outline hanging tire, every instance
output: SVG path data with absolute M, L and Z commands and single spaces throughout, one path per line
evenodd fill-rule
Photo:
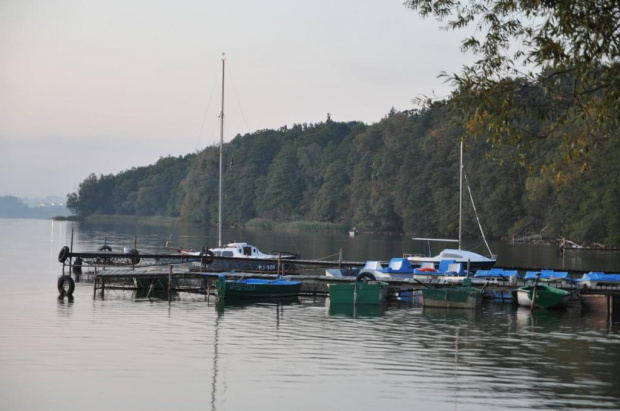
M 211 250 L 207 250 L 206 253 L 203 254 L 203 260 L 206 265 L 208 265 L 212 263 L 213 261 L 213 259 L 208 257 L 213 257 L 214 255 L 212 251 Z
M 356 281 L 360 282 L 365 281 L 376 281 L 376 277 L 371 273 L 366 272 L 362 272 L 356 276 Z
M 132 257 L 131 256 L 131 261 L 132 265 L 136 265 L 139 264 L 140 260 L 140 258 L 138 255 L 139 253 L 137 249 L 131 249 L 129 253 Z
M 105 245 L 101 247 L 100 246 L 99 251 L 104 251 L 111 252 L 112 250 L 111 246 Z
M 60 263 L 64 263 L 67 259 L 69 257 L 70 251 L 69 247 L 68 246 L 64 246 L 60 251 L 59 255 L 58 256 L 58 260 Z
M 65 276 L 61 276 L 58 280 L 57 287 L 60 294 L 64 296 L 71 296 L 73 293 L 75 289 L 75 284 L 71 276 L 63 275 Z

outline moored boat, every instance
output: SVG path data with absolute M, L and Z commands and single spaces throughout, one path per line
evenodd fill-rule
M 213 248 L 205 252 L 206 257 L 207 267 L 211 270 L 234 271 L 277 271 L 278 267 L 278 260 L 289 260 L 298 258 L 298 254 L 286 252 L 272 252 L 268 254 L 261 252 L 256 246 L 243 242 L 225 244 L 221 247 Z M 174 249 L 179 253 L 190 256 L 197 257 L 201 256 L 201 252 L 197 251 L 180 249 Z M 212 259 L 208 257 L 226 257 L 222 259 Z
M 539 280 L 548 282 L 559 281 L 571 281 L 571 277 L 567 271 L 557 271 L 548 269 L 544 269 L 539 271 L 528 271 L 525 273 L 524 280 Z
M 422 281 L 430 281 L 441 278 L 443 282 L 462 281 L 466 276 L 463 265 L 452 260 L 441 260 L 437 267 L 431 263 L 424 264 L 420 267 L 414 268 L 411 264 L 408 258 L 392 258 L 385 269 L 380 261 L 367 261 L 358 274 L 358 279 L 364 279 L 373 281 L 378 280 L 394 280 L 409 281 L 413 280 Z
M 413 276 L 414 270 L 409 261 L 405 258 L 392 258 L 389 262 L 387 267 L 385 269 L 380 261 L 367 261 L 356 277 L 360 280 L 369 280 L 371 281 L 393 279 L 398 280 L 410 280 Z
M 293 297 L 298 295 L 301 287 L 301 282 L 295 281 L 290 281 L 278 278 L 273 280 L 263 279 L 248 279 L 228 280 L 224 274 L 218 276 L 216 284 L 218 293 L 218 297 L 229 299 L 253 299 L 270 298 Z
M 460 146 L 459 177 L 459 231 L 458 240 L 450 239 L 420 238 L 413 238 L 413 240 L 427 241 L 429 245 L 429 256 L 411 255 L 406 256 L 412 264 L 420 266 L 425 263 L 439 264 L 441 260 L 453 260 L 457 263 L 462 263 L 468 270 L 481 268 L 490 268 L 494 266 L 497 260 L 497 256 L 492 253 L 487 241 L 476 209 L 471 191 L 464 172 L 463 157 L 463 141 L 461 141 Z M 488 257 L 482 255 L 471 251 L 462 250 L 462 206 L 463 184 L 463 178 L 465 178 L 465 185 L 468 191 L 472 206 L 481 235 L 489 253 Z M 458 249 L 444 249 L 437 256 L 432 256 L 430 249 L 430 242 L 454 242 L 458 243 Z
M 532 307 L 532 299 L 534 308 L 561 308 L 566 307 L 569 302 L 571 293 L 568 291 L 542 284 L 529 285 L 531 286 L 520 287 L 517 291 L 517 301 L 520 306 L 528 307 Z
M 517 270 L 507 270 L 499 268 L 494 268 L 487 270 L 477 270 L 474 275 L 474 283 L 479 283 L 480 281 L 496 283 L 505 283 L 507 282 L 511 285 L 516 285 L 518 280 L 521 278 Z
M 599 286 L 614 287 L 620 287 L 620 274 L 606 274 L 602 272 L 589 272 L 584 274 L 583 274 L 581 278 L 574 280 L 574 282 L 582 287 L 594 288 Z
M 415 268 L 413 278 L 419 281 L 432 281 L 436 279 L 440 279 L 440 282 L 449 283 L 461 282 L 465 279 L 467 274 L 463 268 L 463 263 L 456 263 L 455 260 L 441 260 L 436 268 L 433 263 L 424 263 L 419 268 Z
M 496 262 L 496 258 L 490 258 L 470 251 L 454 249 L 443 249 L 438 255 L 431 257 L 427 256 L 411 255 L 407 256 L 407 259 L 414 265 L 421 265 L 424 263 L 430 263 L 437 264 L 443 260 L 450 259 L 455 261 L 453 262 L 462 263 L 466 267 L 468 263 L 471 269 L 487 269 L 493 267 Z
M 166 248 L 172 249 L 181 254 L 194 257 L 206 257 L 206 262 L 209 269 L 215 271 L 265 271 L 270 272 L 282 269 L 275 260 L 299 258 L 298 254 L 286 252 L 272 252 L 269 254 L 262 253 L 257 247 L 246 243 L 236 243 L 222 244 L 223 195 L 223 161 L 224 139 L 224 78 L 226 57 L 223 53 L 222 58 L 222 102 L 220 116 L 219 174 L 218 214 L 217 223 L 217 247 L 208 250 L 198 251 L 182 248 L 168 247 L 168 243 L 166 243 Z M 224 257 L 221 259 L 211 259 L 208 257 Z

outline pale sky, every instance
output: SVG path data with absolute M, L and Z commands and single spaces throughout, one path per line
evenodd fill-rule
M 457 72 L 474 58 L 459 51 L 464 33 L 443 31 L 434 19 L 423 19 L 402 5 L 403 0 L 316 0 L 312 1 L 268 0 L 257 2 L 233 0 L 102 0 L 0 0 L 0 194 L 22 197 L 63 196 L 76 190 L 89 173 L 114 174 L 131 167 L 151 164 L 168 155 L 184 155 L 219 142 L 221 54 L 226 51 L 225 142 L 239 134 L 300 123 L 323 122 L 329 112 L 334 121 L 362 121 L 368 124 L 377 123 L 392 107 L 402 110 L 414 108 L 412 100 L 423 95 L 448 96 L 451 86 L 436 76 L 442 71 Z

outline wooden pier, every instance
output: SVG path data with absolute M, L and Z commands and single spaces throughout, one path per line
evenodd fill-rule
M 291 260 L 269 259 L 264 261 L 276 264 L 276 271 L 253 272 L 248 271 L 207 271 L 207 260 L 224 259 L 228 258 L 202 255 L 194 256 L 171 254 L 152 254 L 138 255 L 105 252 L 77 253 L 69 252 L 63 262 L 62 275 L 59 279 L 59 292 L 63 294 L 60 280 L 69 278 L 73 283 L 72 274 L 76 281 L 83 279 L 93 282 L 93 298 L 97 298 L 97 292 L 103 299 L 107 290 L 139 290 L 145 292 L 147 297 L 163 292 L 169 300 L 176 293 L 215 294 L 215 282 L 222 272 L 229 278 L 249 278 L 274 279 L 282 275 L 302 283 L 300 295 L 325 296 L 329 294 L 329 284 L 357 281 L 355 276 L 332 277 L 316 273 L 326 268 L 335 268 L 344 269 L 364 266 L 363 262 L 302 260 Z M 620 312 L 620 287 L 607 286 L 592 288 L 579 288 L 570 281 L 551 284 L 556 287 L 571 291 L 580 296 L 584 310 L 603 311 L 611 314 Z M 438 288 L 459 286 L 459 282 L 449 283 L 438 280 L 428 282 L 388 279 L 389 289 L 388 298 L 397 299 L 404 294 L 418 293 L 424 288 L 429 287 Z M 484 289 L 487 295 L 515 295 L 517 289 L 529 283 L 521 278 L 517 281 L 477 279 L 473 277 L 471 285 Z M 538 270 L 533 268 L 510 267 L 522 272 Z M 570 271 L 571 275 L 577 275 L 584 272 Z M 247 261 L 257 261 L 248 257 Z
M 93 282 L 93 298 L 97 298 L 97 290 L 103 298 L 106 290 L 148 290 L 150 295 L 155 290 L 163 291 L 170 295 L 176 293 L 214 294 L 216 279 L 223 273 L 190 271 L 186 269 L 176 270 L 174 266 L 169 266 L 167 270 L 154 270 L 118 268 L 107 269 L 82 275 L 89 276 L 88 280 Z M 575 292 L 582 299 L 584 310 L 620 312 L 620 287 L 601 287 L 581 289 L 569 282 L 564 281 L 554 284 L 555 287 Z M 325 296 L 329 294 L 329 284 L 356 282 L 355 276 L 331 277 L 320 275 L 288 274 L 288 278 L 302 283 L 299 295 Z M 389 289 L 388 297 L 395 300 L 404 293 L 418 292 L 427 287 L 438 288 L 458 287 L 460 283 L 445 283 L 438 280 L 427 282 L 412 280 L 398 280 L 388 279 Z M 516 283 L 508 280 L 487 280 L 473 278 L 472 286 L 484 289 L 487 295 L 510 295 L 515 293 L 517 289 L 529 283 L 521 278 Z M 231 272 L 225 272 L 226 277 L 234 279 L 242 277 L 246 278 L 273 279 L 279 278 L 278 274 Z

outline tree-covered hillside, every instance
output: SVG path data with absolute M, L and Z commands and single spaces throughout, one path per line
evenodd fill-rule
M 324 123 L 299 125 L 238 136 L 224 146 L 224 193 L 223 224 L 238 225 L 255 218 L 283 221 L 304 220 L 341 223 L 369 231 L 404 232 L 422 236 L 454 236 L 458 229 L 458 183 L 459 141 L 468 134 L 454 119 L 450 102 L 441 102 L 417 111 L 391 112 L 377 124 L 333 122 L 329 117 Z M 595 149 L 589 170 L 570 172 L 545 169 L 545 164 L 561 162 L 561 138 L 547 138 L 533 145 L 527 157 L 516 155 L 517 147 L 505 146 L 491 150 L 484 138 L 466 140 L 464 155 L 465 172 L 487 236 L 502 237 L 528 231 L 535 232 L 547 227 L 545 234 L 569 237 L 576 241 L 620 244 L 620 164 L 616 161 L 620 152 L 620 141 L 616 132 Z M 173 216 L 204 224 L 216 224 L 218 201 L 219 146 L 210 146 L 200 152 L 177 158 L 162 158 L 153 166 L 130 169 L 115 175 L 90 176 L 80 184 L 78 192 L 68 195 L 68 206 L 81 216 L 99 213 L 144 216 Z M 474 212 L 464 192 L 464 233 L 477 236 Z

